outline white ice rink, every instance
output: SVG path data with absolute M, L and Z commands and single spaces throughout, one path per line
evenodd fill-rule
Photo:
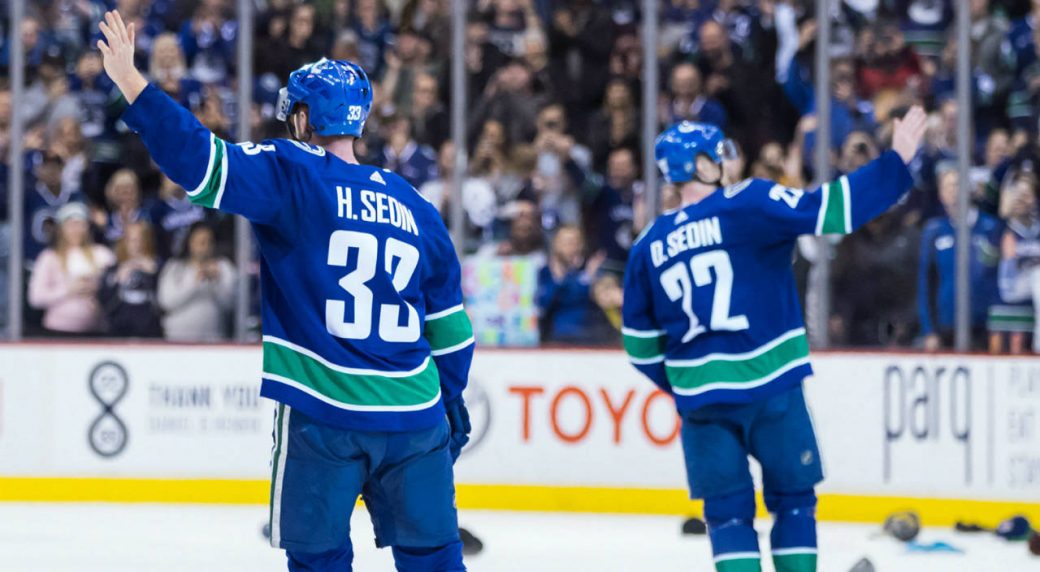
M 59 504 L 0 504 L 0 570 L 14 572 L 119 572 L 284 571 L 284 556 L 266 544 L 260 533 L 265 514 L 263 507 L 179 505 Z M 654 516 L 623 516 L 463 511 L 461 522 L 485 542 L 485 552 L 467 559 L 468 569 L 475 572 L 684 572 L 710 570 L 708 540 L 704 537 L 682 537 L 679 518 Z M 871 559 L 878 572 L 925 571 L 958 572 L 1040 572 L 1040 558 L 1029 555 L 1024 543 L 1009 543 L 989 535 L 966 535 L 932 528 L 922 532 L 921 541 L 943 540 L 966 551 L 962 554 L 912 553 L 896 541 L 875 535 L 875 527 L 863 525 L 824 524 L 821 531 L 820 572 L 845 572 L 864 555 Z M 365 572 L 393 571 L 389 550 L 375 550 L 367 514 L 359 510 L 353 520 L 356 557 L 354 570 Z M 768 534 L 759 535 L 766 544 Z

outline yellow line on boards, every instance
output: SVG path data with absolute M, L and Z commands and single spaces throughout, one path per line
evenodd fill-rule
M 71 478 L 0 477 L 0 502 L 84 502 L 268 504 L 269 482 L 264 480 L 193 479 Z M 472 509 L 680 515 L 701 515 L 701 502 L 688 500 L 686 490 L 525 485 L 459 484 L 457 488 L 458 507 L 462 509 Z M 900 510 L 913 510 L 919 513 L 925 525 L 948 526 L 961 519 L 991 526 L 1013 514 L 1022 514 L 1034 522 L 1040 521 L 1040 503 L 1003 501 L 834 494 L 819 494 L 818 516 L 820 520 L 879 523 L 890 513 Z M 765 515 L 766 511 L 759 496 L 759 515 Z
M 181 479 L 82 478 L 42 478 L 0 477 L 0 501 L 94 502 L 127 502 L 267 504 L 271 484 L 265 480 Z

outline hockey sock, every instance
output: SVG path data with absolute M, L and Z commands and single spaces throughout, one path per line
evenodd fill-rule
M 392 550 L 397 572 L 465 572 L 462 556 L 462 544 L 460 540 L 440 547 L 430 548 L 425 548 L 394 546 Z
M 352 546 L 348 543 L 345 547 L 321 553 L 308 553 L 296 551 L 286 551 L 288 562 L 288 571 L 293 572 L 350 572 L 352 568 L 352 561 L 353 557 Z
M 812 489 L 798 493 L 784 494 L 766 493 L 766 505 L 774 517 L 774 523 L 771 533 L 771 549 L 776 572 L 815 572 L 817 563 L 817 544 L 815 510 L 816 497 Z
M 708 498 L 704 500 L 704 512 L 708 527 L 717 572 L 759 572 L 761 568 L 757 535 L 753 526 L 755 506 L 753 490 L 749 489 L 728 496 Z

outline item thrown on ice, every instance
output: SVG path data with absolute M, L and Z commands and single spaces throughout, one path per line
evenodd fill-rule
M 851 568 L 849 572 L 877 572 L 872 562 L 867 558 L 865 557 L 860 560 Z
M 981 525 L 964 521 L 957 521 L 955 524 L 955 530 L 959 532 L 969 533 L 990 532 L 991 530 Z
M 683 522 L 682 529 L 682 535 L 703 535 L 707 533 L 706 523 L 702 519 L 695 517 L 690 517 Z
M 1029 551 L 1034 555 L 1040 556 L 1040 534 L 1034 531 L 1031 535 L 1028 544 Z
M 1032 528 L 1027 518 L 1021 515 L 1017 515 L 1001 522 L 997 527 L 995 531 L 996 535 L 1008 540 L 1015 541 L 1025 540 L 1029 538 Z
M 900 541 L 907 542 L 913 540 L 919 534 L 921 526 L 919 517 L 914 511 L 903 511 L 894 513 L 887 517 L 883 525 L 883 530 Z
M 916 552 L 938 552 L 963 553 L 964 551 L 944 541 L 935 541 L 928 543 L 922 543 L 914 541 L 911 541 L 907 543 L 908 550 Z
M 458 528 L 459 536 L 463 546 L 462 551 L 464 555 L 468 556 L 477 554 L 482 551 L 484 546 L 482 541 L 465 528 L 460 527 Z

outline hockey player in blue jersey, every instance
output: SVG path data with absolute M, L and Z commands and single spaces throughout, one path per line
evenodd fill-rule
M 656 141 L 655 158 L 668 183 L 679 186 L 684 206 L 661 215 L 632 248 L 625 275 L 622 331 L 625 348 L 633 364 L 664 391 L 673 395 L 682 420 L 681 436 L 691 497 L 702 500 L 718 572 L 760 571 L 759 543 L 753 525 L 756 498 L 747 456 L 753 456 L 762 466 L 765 505 L 775 518 L 770 538 L 773 559 L 777 572 L 804 572 L 816 570 L 815 486 L 823 477 L 816 439 L 802 391 L 802 381 L 811 374 L 808 344 L 791 265 L 792 250 L 799 234 L 848 234 L 888 209 L 910 188 L 912 180 L 906 166 L 917 151 L 925 125 L 925 112 L 917 106 L 894 125 L 893 148 L 871 163 L 810 193 L 755 178 L 721 189 L 722 162 L 733 147 L 717 127 L 685 121 L 666 130 Z
M 351 569 L 350 515 L 360 493 L 372 518 L 378 547 L 391 546 L 398 571 L 464 571 L 454 505 L 453 462 L 468 439 L 469 421 L 462 398 L 473 350 L 472 327 L 462 307 L 459 261 L 439 213 L 397 174 L 356 163 L 353 141 L 361 135 L 372 101 L 372 88 L 364 71 L 353 63 L 322 60 L 292 72 L 279 109 L 293 139 L 239 144 L 226 143 L 209 132 L 188 112 L 142 76 L 133 66 L 134 28 L 127 28 L 118 14 L 109 11 L 100 26 L 105 39 L 98 42 L 108 74 L 130 104 L 122 118 L 141 138 L 164 173 L 187 190 L 193 203 L 241 215 L 251 220 L 262 259 L 263 376 L 261 394 L 277 401 L 271 489 L 271 544 L 287 551 L 289 571 L 345 571 Z

